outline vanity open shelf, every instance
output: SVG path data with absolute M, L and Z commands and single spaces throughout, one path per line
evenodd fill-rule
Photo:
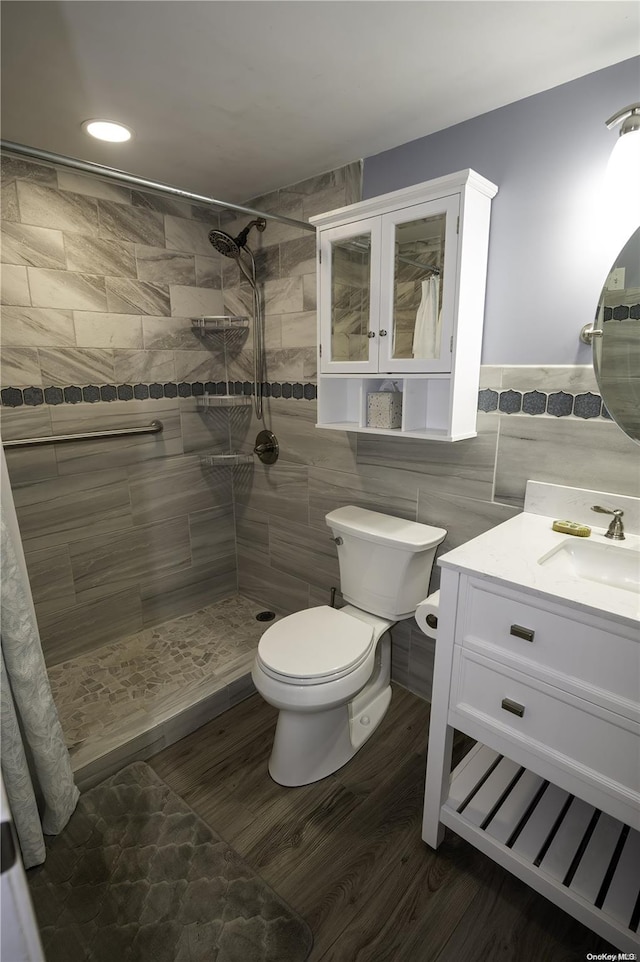
M 640 892 L 640 832 L 478 742 L 452 773 L 448 798 L 441 808 L 440 821 L 546 897 L 624 950 L 637 953 L 638 900 Z

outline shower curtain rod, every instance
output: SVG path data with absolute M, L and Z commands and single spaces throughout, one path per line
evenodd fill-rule
M 253 216 L 274 220 L 297 228 L 315 232 L 315 226 L 303 221 L 299 221 L 282 215 L 264 212 L 248 207 L 223 201 L 177 188 L 160 182 L 156 182 L 113 168 L 57 154 L 41 149 L 6 141 L 0 139 L 0 150 L 41 161 L 91 174 L 105 179 L 136 186 L 142 189 L 171 195 L 187 201 L 214 206 Z

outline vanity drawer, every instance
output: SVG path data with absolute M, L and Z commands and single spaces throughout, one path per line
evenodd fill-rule
M 640 724 L 532 678 L 483 656 L 455 646 L 450 707 L 455 717 L 449 723 L 466 731 L 465 721 L 475 722 L 474 738 L 479 725 L 484 732 L 492 731 L 535 754 L 591 780 L 601 786 L 603 782 L 613 789 L 611 782 L 623 787 L 623 795 L 631 791 L 640 806 Z
M 462 600 L 463 617 L 459 624 L 457 642 L 464 647 L 500 660 L 506 656 L 509 663 L 526 673 L 531 672 L 553 684 L 564 686 L 563 678 L 574 682 L 574 691 L 585 685 L 611 694 L 615 702 L 624 699 L 635 706 L 640 700 L 640 637 L 630 629 L 615 625 L 613 630 L 608 630 L 584 619 L 583 615 L 565 606 L 561 607 L 545 601 L 542 608 L 514 592 L 469 579 Z M 613 708 L 627 714 L 624 706 Z

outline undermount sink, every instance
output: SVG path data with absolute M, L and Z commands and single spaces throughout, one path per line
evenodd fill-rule
M 553 572 L 560 578 L 572 578 L 594 582 L 636 593 L 640 591 L 640 552 L 634 548 L 570 538 L 554 548 L 538 560 L 538 564 Z

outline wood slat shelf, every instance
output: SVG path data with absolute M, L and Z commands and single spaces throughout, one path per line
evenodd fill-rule
M 624 952 L 637 954 L 640 947 L 638 920 L 640 901 L 640 833 L 478 742 L 452 774 L 449 796 L 441 810 L 441 821 L 533 888 L 563 908 Z

